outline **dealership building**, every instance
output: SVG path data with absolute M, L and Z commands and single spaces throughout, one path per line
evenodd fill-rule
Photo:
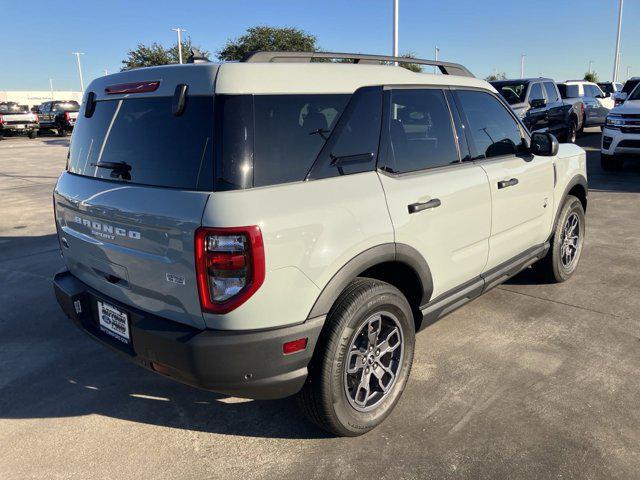
M 15 102 L 21 105 L 28 105 L 30 108 L 39 105 L 44 102 L 54 100 L 75 100 L 81 103 L 82 92 L 66 91 L 0 91 L 0 102 Z

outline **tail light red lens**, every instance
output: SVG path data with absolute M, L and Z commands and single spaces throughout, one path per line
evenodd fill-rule
M 197 230 L 195 236 L 195 257 L 199 296 L 202 310 L 207 312 L 221 314 L 230 312 L 244 303 L 254 294 L 263 283 L 265 275 L 265 267 L 264 246 L 261 232 L 258 226 L 222 228 L 208 228 L 204 227 Z
M 5 122 L 2 115 L 0 115 L 0 124 L 4 124 Z
M 35 123 L 39 123 L 39 116 L 36 114 L 34 114 L 35 119 Z
M 68 123 L 70 120 L 70 116 L 68 112 L 65 112 L 65 119 Z

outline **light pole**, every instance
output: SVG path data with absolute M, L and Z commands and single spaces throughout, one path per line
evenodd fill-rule
M 51 100 L 55 99 L 54 98 L 53 93 L 53 79 L 51 78 L 49 78 L 50 88 Z
M 524 78 L 524 70 L 525 60 L 526 54 L 521 54 L 521 74 L 520 78 Z
M 104 76 L 107 76 L 109 72 L 108 71 L 107 69 L 104 69 Z
M 436 46 L 435 49 L 435 56 L 434 60 L 437 62 L 439 57 L 439 53 L 440 51 L 439 47 Z M 438 68 L 437 66 L 434 66 L 434 74 L 437 74 L 439 69 Z
M 593 66 L 594 61 L 592 60 L 589 61 L 589 66 L 588 71 L 591 75 L 592 72 Z
M 81 92 L 84 92 L 84 85 L 82 72 L 80 59 L 80 55 L 81 55 L 85 54 L 82 52 L 72 52 L 73 55 L 76 55 L 77 61 L 78 70 L 80 79 Z
M 392 50 L 392 54 L 394 57 L 398 57 L 398 26 L 399 4 L 399 0 L 393 0 L 393 29 Z M 397 66 L 398 64 L 396 61 L 395 63 Z
M 615 55 L 614 59 L 613 82 L 617 81 L 619 67 L 620 53 L 621 26 L 622 26 L 623 1 L 624 0 L 619 0 L 619 11 L 617 31 L 616 42 Z
M 172 31 L 174 31 L 177 33 L 178 49 L 179 63 L 181 64 L 183 63 L 182 50 L 181 34 L 182 32 L 186 32 L 187 30 L 186 30 L 179 27 L 175 28 L 172 28 Z
M 629 80 L 627 79 L 631 78 L 630 73 L 631 66 L 627 66 L 626 79 Z

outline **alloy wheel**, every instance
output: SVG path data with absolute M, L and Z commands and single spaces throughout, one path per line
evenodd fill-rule
M 573 212 L 568 217 L 562 229 L 560 257 L 564 268 L 569 269 L 576 260 L 580 242 L 580 220 L 577 213 Z
M 345 392 L 350 405 L 357 410 L 362 412 L 372 410 L 384 400 L 392 390 L 400 373 L 404 351 L 404 341 L 400 324 L 396 317 L 388 312 L 377 312 L 368 318 L 360 327 L 353 338 L 345 358 L 344 377 Z

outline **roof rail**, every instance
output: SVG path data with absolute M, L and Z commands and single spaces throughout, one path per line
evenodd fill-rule
M 454 63 L 440 61 L 403 57 L 399 57 L 378 55 L 358 54 L 326 52 L 311 52 L 257 51 L 246 54 L 241 61 L 247 63 L 264 62 L 268 63 L 279 62 L 310 62 L 316 59 L 340 59 L 351 60 L 357 64 L 379 64 L 382 62 L 399 62 L 433 66 L 438 67 L 443 74 L 470 77 L 475 77 L 467 68 L 462 65 Z

